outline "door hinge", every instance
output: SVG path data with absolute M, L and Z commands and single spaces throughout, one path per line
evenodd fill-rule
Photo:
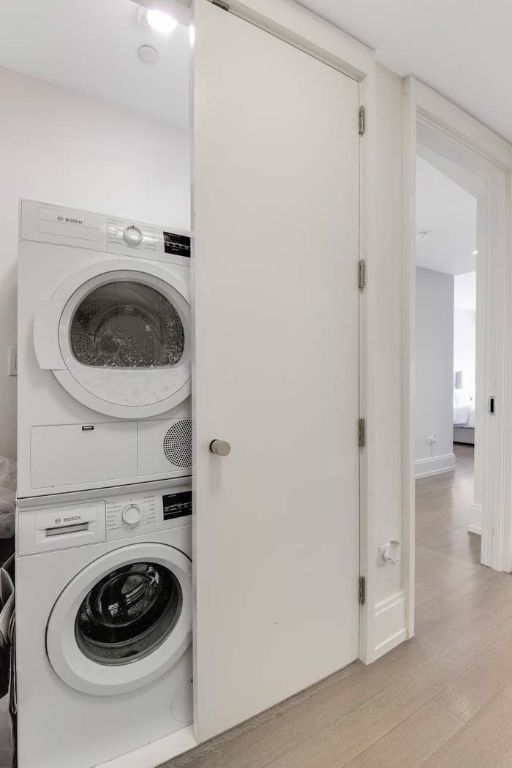
M 359 590 L 358 588 L 359 604 L 364 605 L 366 601 L 366 580 L 365 576 L 359 576 Z
M 224 10 L 229 12 L 230 8 L 228 3 L 223 1 L 224 0 L 212 0 L 212 4 Z
M 358 286 L 360 293 L 365 289 L 367 281 L 367 276 L 366 261 L 362 258 L 358 263 Z
M 363 136 L 365 132 L 366 122 L 365 107 L 360 105 L 358 115 L 358 131 L 360 136 Z
M 358 421 L 358 444 L 362 449 L 366 444 L 366 419 L 361 417 Z

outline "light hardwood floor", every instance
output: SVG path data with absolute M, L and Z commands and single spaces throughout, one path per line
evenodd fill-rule
M 416 636 L 369 667 L 358 662 L 295 697 L 165 765 L 170 768 L 370 768 L 387 765 L 393 768 L 512 768 L 512 576 L 495 573 L 478 564 L 480 537 L 466 533 L 467 509 L 472 500 L 472 447 L 457 445 L 457 472 L 420 480 L 417 484 L 417 611 Z

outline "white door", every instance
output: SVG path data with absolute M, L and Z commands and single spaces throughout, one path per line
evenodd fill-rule
M 358 601 L 359 451 L 357 445 L 358 393 L 358 293 L 357 284 L 359 193 L 358 83 L 300 50 L 204 0 L 197 0 L 195 23 L 195 266 L 195 416 L 196 432 L 195 561 L 196 565 L 195 696 L 197 737 L 202 740 L 228 728 L 347 665 L 358 656 Z M 208 447 L 214 438 L 230 441 L 229 456 L 212 455 Z

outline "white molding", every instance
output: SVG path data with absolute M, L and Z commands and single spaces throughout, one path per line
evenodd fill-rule
M 483 516 L 482 509 L 482 505 L 477 503 L 473 502 L 470 507 L 471 513 L 471 519 L 468 525 L 468 532 L 480 535 L 482 535 L 482 522 Z
M 407 639 L 406 616 L 406 596 L 404 591 L 402 590 L 381 601 L 375 605 L 374 611 L 375 633 L 375 642 L 373 650 L 373 660 L 375 660 L 389 651 Z
M 456 467 L 456 460 L 454 452 L 447 454 L 431 457 L 419 459 L 415 460 L 415 478 L 417 479 L 449 472 L 454 471 Z
M 492 162 L 503 170 L 508 171 L 512 168 L 512 145 L 485 125 L 448 99 L 417 79 L 409 78 L 414 81 L 418 116 L 425 122 L 429 122 L 434 126 Z
M 411 258 L 411 254 L 415 254 L 416 242 L 416 168 L 417 122 L 416 81 L 412 78 L 405 78 L 403 88 L 403 203 L 402 287 L 402 467 L 402 551 L 403 585 L 406 594 L 407 612 L 407 638 L 414 637 L 415 603 L 415 423 L 415 363 L 416 263 L 415 258 Z
M 166 762 L 192 749 L 198 745 L 194 735 L 192 726 L 188 726 L 167 736 L 145 745 L 138 749 L 98 765 L 97 768 L 156 768 Z
M 375 55 L 373 50 L 335 26 L 308 10 L 287 0 L 229 0 L 229 8 L 230 12 L 264 29 L 341 71 L 358 81 L 362 81 L 373 72 L 375 65 Z

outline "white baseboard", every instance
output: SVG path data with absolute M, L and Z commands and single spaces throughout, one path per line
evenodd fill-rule
M 375 637 L 375 642 L 373 656 L 374 661 L 407 639 L 406 618 L 406 606 L 405 593 L 401 590 L 375 605 L 374 623 Z
M 475 534 L 482 535 L 482 505 L 474 503 L 471 506 L 470 516 L 470 520 L 468 523 L 468 531 Z
M 189 726 L 144 746 L 132 752 L 101 764 L 96 768 L 155 768 L 165 762 L 197 746 L 192 727 Z
M 456 461 L 454 452 L 438 456 L 419 459 L 415 460 L 415 477 L 419 478 L 431 476 L 452 471 L 456 468 Z

